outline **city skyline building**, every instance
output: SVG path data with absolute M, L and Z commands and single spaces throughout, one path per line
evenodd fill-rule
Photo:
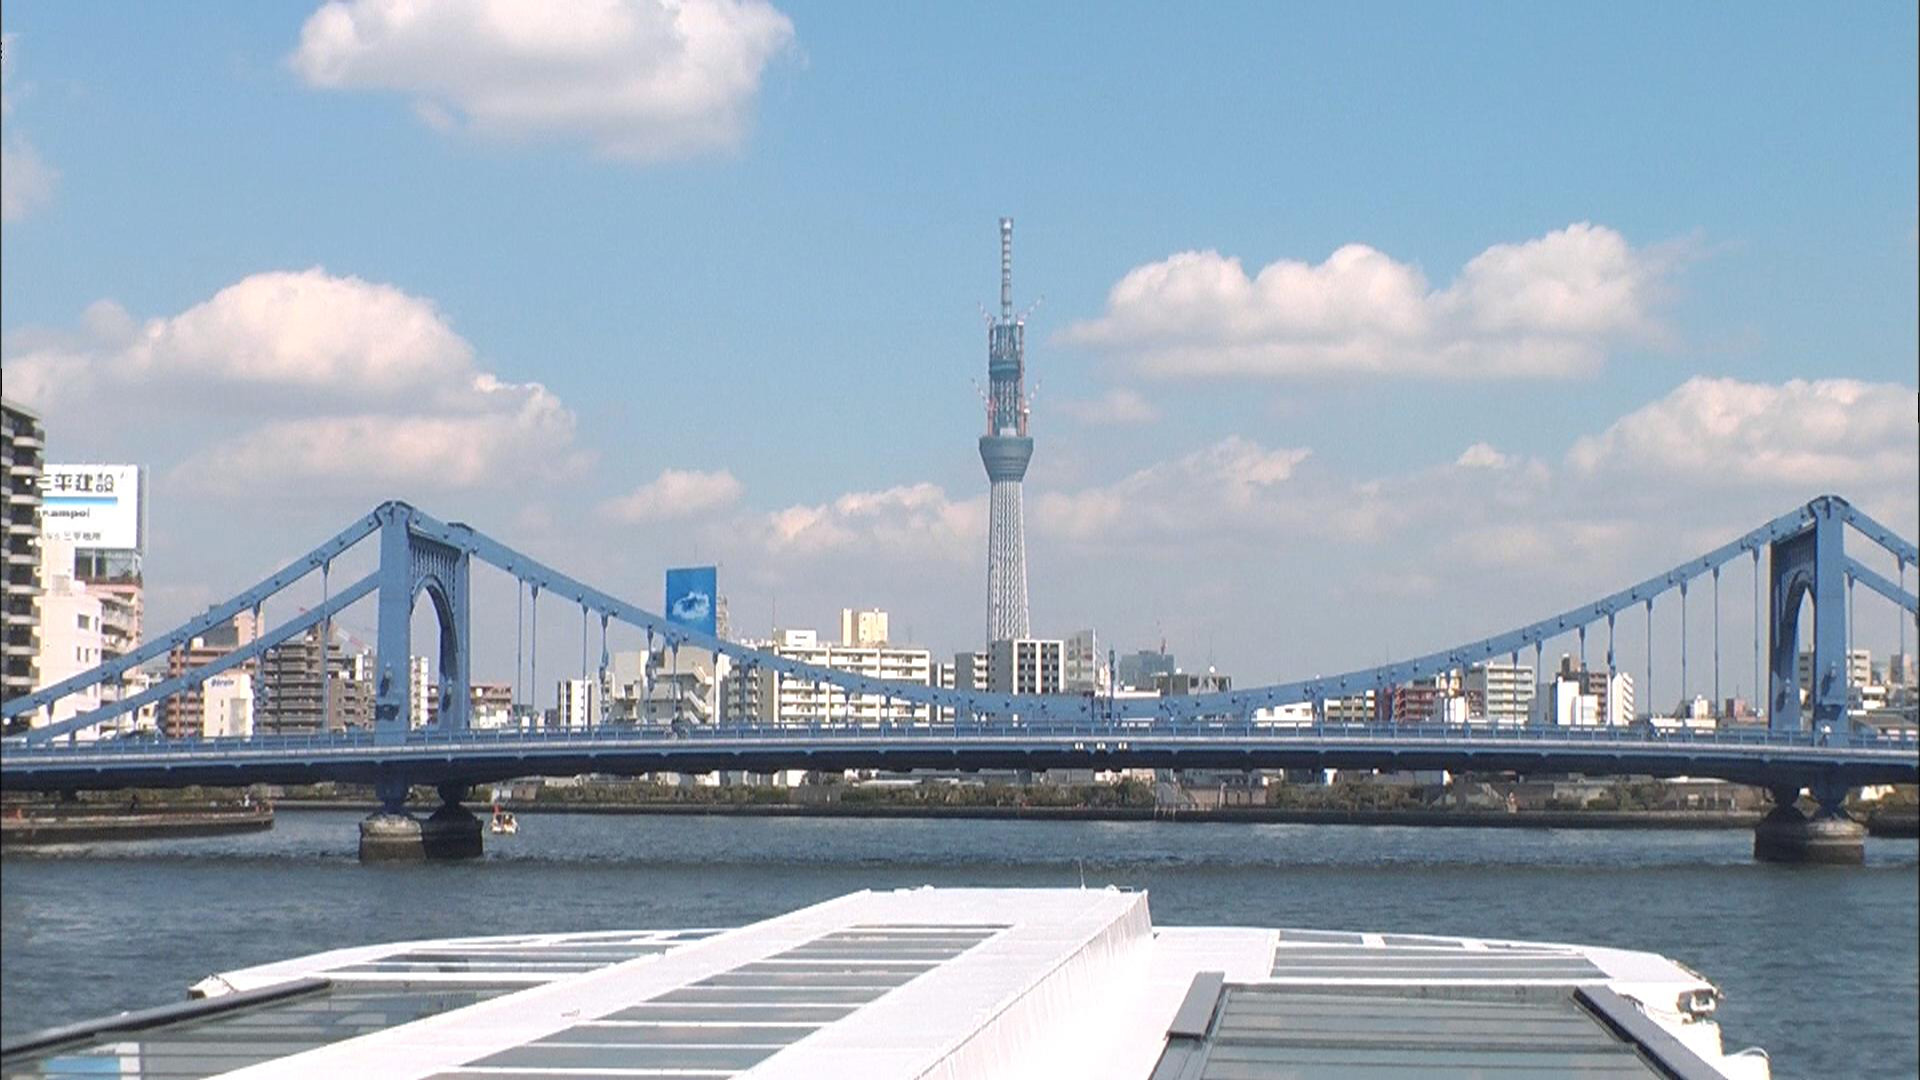
M 338 631 L 314 626 L 290 640 L 266 650 L 260 661 L 253 715 L 253 729 L 265 734 L 308 734 L 370 727 L 373 722 L 373 653 L 367 646 L 355 644 Z M 329 632 L 332 640 L 323 646 Z
M 177 678 L 196 668 L 209 664 L 242 646 L 251 643 L 259 634 L 258 621 L 252 612 L 242 611 L 231 620 L 191 639 L 186 646 L 174 648 L 168 653 L 167 678 Z M 166 699 L 162 731 L 167 738 L 187 738 L 202 730 L 204 723 L 203 684 L 188 687 Z M 256 669 L 257 661 L 248 660 L 237 668 L 251 675 Z
M 997 640 L 990 647 L 988 661 L 988 688 L 991 692 L 1009 694 L 1059 694 L 1062 690 L 1064 642 L 1058 639 L 1013 638 Z
M 879 694 L 851 694 L 841 688 L 759 668 L 735 673 L 727 695 L 729 715 L 777 724 L 864 725 L 926 722 L 932 718 L 931 707 Z M 764 646 L 785 659 L 864 675 L 871 678 L 923 686 L 936 684 L 935 664 L 928 649 L 890 644 L 852 645 L 823 642 L 813 629 L 787 628 L 776 631 L 773 639 Z
M 979 450 L 990 484 L 987 572 L 989 642 L 1029 637 L 1029 605 L 1023 522 L 1023 480 L 1032 455 L 1033 442 L 1029 432 L 1029 401 L 1024 390 L 1024 317 L 1015 315 L 1012 303 L 1012 218 L 999 220 L 1001 247 L 1000 315 L 989 322 L 989 384 L 986 397 L 986 433 L 979 438 Z
M 69 542 L 42 538 L 40 546 L 38 646 L 35 669 L 39 686 L 51 685 L 98 665 L 102 660 L 103 624 L 101 598 L 72 575 L 73 547 Z M 34 726 L 61 722 L 99 707 L 103 703 L 102 686 L 89 686 L 35 712 Z M 83 739 L 98 738 L 107 724 L 82 732 Z M 123 716 L 122 725 L 132 719 Z
M 863 646 L 886 645 L 889 640 L 889 620 L 887 611 L 877 608 L 860 610 L 843 608 L 841 615 L 840 643 L 845 646 Z
M 0 399 L 0 538 L 0 578 L 4 584 L 4 604 L 0 614 L 0 701 L 31 692 L 37 684 L 38 636 L 40 585 L 38 547 L 40 531 L 40 481 L 44 466 L 45 431 L 38 414 L 10 400 Z
M 1112 688 L 1110 667 L 1101 653 L 1097 632 L 1093 629 L 1083 629 L 1066 637 L 1063 658 L 1063 690 L 1069 694 L 1104 693 Z

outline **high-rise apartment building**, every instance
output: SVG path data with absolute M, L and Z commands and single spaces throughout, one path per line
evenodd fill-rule
M 4 586 L 0 600 L 0 701 L 31 692 L 38 683 L 37 673 L 40 579 L 39 536 L 40 480 L 44 465 L 45 432 L 38 415 L 16 403 L 0 398 L 0 585 Z
M 102 602 L 72 575 L 72 546 L 61 540 L 43 540 L 41 547 L 38 647 L 36 664 L 38 688 L 51 685 L 93 668 L 102 662 Z M 49 708 L 40 709 L 32 722 L 35 726 L 61 722 L 99 707 L 103 701 L 100 687 L 96 685 L 62 697 Z M 81 739 L 97 738 L 101 732 L 98 726 L 78 734 Z
M 731 672 L 731 657 L 695 647 L 657 650 L 649 657 L 641 719 L 647 723 L 709 725 L 720 722 L 724 705 L 722 689 Z
M 328 648 L 322 649 L 323 628 L 317 627 L 266 651 L 261 658 L 254 714 L 255 729 L 264 734 L 303 734 L 373 726 L 374 719 L 373 654 L 367 647 L 354 644 L 336 632 Z
M 1517 726 L 1528 724 L 1533 715 L 1537 681 L 1537 675 L 1532 666 L 1510 661 L 1489 660 L 1468 669 L 1465 676 L 1464 689 L 1469 708 L 1469 722 L 1479 721 L 1498 726 L 1508 725 Z
M 1111 687 L 1111 676 L 1106 659 L 1101 652 L 1096 632 L 1090 628 L 1070 634 L 1064 642 L 1062 679 L 1064 692 L 1071 694 L 1106 693 Z
M 1325 699 L 1321 706 L 1325 723 L 1339 725 L 1362 724 L 1371 723 L 1376 716 L 1378 694 L 1373 690 L 1367 690 L 1355 695 Z
M 989 653 L 985 650 L 955 652 L 952 667 L 952 688 L 960 690 L 987 690 L 989 682 Z
M 440 685 L 434 680 L 430 658 L 424 655 L 414 654 L 409 657 L 409 727 L 414 730 L 431 726 L 436 722 L 439 709 Z
M 758 669 L 741 673 L 741 687 L 729 695 L 729 704 L 763 723 L 871 726 L 884 723 L 901 724 L 930 721 L 931 707 L 882 694 L 851 694 L 837 686 Z M 884 680 L 922 686 L 933 685 L 935 666 L 927 649 L 890 645 L 836 645 L 819 641 L 815 631 L 804 629 L 783 629 L 765 646 L 782 658 Z
M 842 608 L 840 642 L 844 646 L 879 646 L 887 644 L 889 639 L 888 616 L 886 611 L 878 609 L 859 610 Z
M 1626 726 L 1635 722 L 1634 682 L 1627 672 L 1587 668 L 1569 654 L 1563 654 L 1557 671 L 1541 681 L 1535 704 L 1539 722 L 1551 726 Z
M 252 612 L 242 611 L 229 622 L 192 639 L 187 646 L 174 648 L 168 657 L 168 677 L 173 678 L 218 659 L 255 639 L 260 631 Z M 193 686 L 167 699 L 162 725 L 163 732 L 169 738 L 186 738 L 198 734 L 204 723 L 204 706 L 202 686 Z M 256 662 L 250 660 L 233 669 L 251 674 L 256 670 Z
M 1033 441 L 1029 434 L 1029 401 L 1024 390 L 1024 318 L 1015 315 L 1012 304 L 1012 218 L 1000 218 L 1001 256 L 1000 315 L 990 321 L 986 433 L 979 438 L 979 451 L 990 482 L 988 555 L 987 568 L 989 641 L 1027 638 L 1030 631 L 1024 541 L 1022 483 L 1032 455 Z
M 143 570 L 145 531 L 144 470 L 132 464 L 48 464 L 40 479 L 42 540 L 67 544 L 60 573 L 69 574 L 101 603 L 101 661 L 115 660 L 132 650 L 143 637 L 144 599 Z M 109 702 L 127 695 L 129 689 L 123 684 L 102 687 L 102 699 Z
M 1459 671 L 1447 671 L 1436 675 L 1385 688 L 1375 698 L 1376 720 L 1384 723 L 1417 724 L 1446 721 L 1456 717 L 1460 710 L 1454 706 L 1452 699 L 1465 697 L 1464 680 Z
M 988 663 L 988 689 L 994 693 L 1015 694 L 1058 694 L 1062 691 L 1064 643 L 1057 639 L 1014 638 L 995 641 L 990 645 Z
M 558 681 L 556 692 L 556 727 L 567 730 L 584 730 L 599 725 L 600 685 L 594 678 L 571 678 Z

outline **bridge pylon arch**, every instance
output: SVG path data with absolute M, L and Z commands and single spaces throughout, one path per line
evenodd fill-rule
M 1834 499 L 1817 499 L 1808 506 L 1812 522 L 1800 533 L 1772 542 L 1770 549 L 1768 726 L 1774 731 L 1801 731 L 1807 726 L 1804 717 L 1810 713 L 1813 730 L 1840 741 L 1848 736 L 1846 664 L 1848 647 L 1845 585 L 1844 520 Z M 1812 676 L 1804 711 L 1801 700 L 1798 668 L 1800 612 L 1807 598 L 1813 606 Z
M 387 503 L 376 512 L 381 530 L 378 587 L 378 635 L 376 669 L 375 724 L 376 740 L 383 743 L 404 741 L 411 713 L 411 625 L 415 602 L 424 591 L 436 616 L 440 639 L 437 687 L 439 728 L 448 732 L 467 730 L 470 696 L 470 551 L 414 532 L 414 510 L 405 503 Z

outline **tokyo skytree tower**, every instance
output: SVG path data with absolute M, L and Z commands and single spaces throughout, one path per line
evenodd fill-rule
M 1013 313 L 1011 287 L 1012 218 L 1000 218 L 1001 286 L 999 318 L 989 321 L 989 388 L 986 398 L 987 433 L 979 439 L 979 451 L 990 482 L 990 512 L 987 568 L 989 641 L 1029 637 L 1029 619 L 1023 524 L 1022 484 L 1034 445 L 1028 433 L 1029 403 L 1024 391 L 1024 318 Z

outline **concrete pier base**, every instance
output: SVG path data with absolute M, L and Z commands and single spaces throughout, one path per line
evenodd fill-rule
M 1822 811 L 1810 818 L 1789 802 L 1777 806 L 1755 827 L 1754 856 L 1756 860 L 1772 862 L 1856 865 L 1864 863 L 1865 826 L 1852 820 L 1842 810 Z
M 441 805 L 429 818 L 420 819 L 406 813 L 379 811 L 360 822 L 359 859 L 363 862 L 447 860 L 480 857 L 483 853 L 482 822 L 457 802 Z

